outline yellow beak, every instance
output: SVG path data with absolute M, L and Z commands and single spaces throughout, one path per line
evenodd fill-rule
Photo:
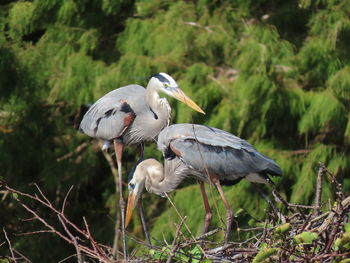
M 190 98 L 180 89 L 177 89 L 173 94 L 174 97 L 180 101 L 184 103 L 193 109 L 203 114 L 205 114 L 205 112 Z
M 125 228 L 128 228 L 127 227 L 130 222 L 133 210 L 135 206 L 134 204 L 136 195 L 132 192 L 130 192 L 128 199 L 127 207 L 126 216 Z

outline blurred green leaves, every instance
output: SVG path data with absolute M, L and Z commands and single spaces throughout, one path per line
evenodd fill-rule
M 77 219 L 88 213 L 92 226 L 101 226 L 99 220 L 113 224 L 107 215 L 114 218 L 118 199 L 114 194 L 114 183 L 109 168 L 102 155 L 91 147 L 60 162 L 56 161 L 85 142 L 93 144 L 90 138 L 81 135 L 76 131 L 81 105 L 91 103 L 112 89 L 132 83 L 146 86 L 148 77 L 158 72 L 167 72 L 175 78 L 183 90 L 188 94 L 207 112 L 203 117 L 171 99 L 173 122 L 194 122 L 214 126 L 236 134 L 252 143 L 258 150 L 276 160 L 282 167 L 284 175 L 274 181 L 286 200 L 293 202 L 312 203 L 315 191 L 314 187 L 318 162 L 324 162 L 339 180 L 344 180 L 344 186 L 350 186 L 350 179 L 344 176 L 350 169 L 349 147 L 350 143 L 350 50 L 350 34 L 349 1 L 298 1 L 280 1 L 272 4 L 268 1 L 236 1 L 102 0 L 98 1 L 82 0 L 36 0 L 32 1 L 7 1 L 0 8 L 0 175 L 13 186 L 27 187 L 28 182 L 37 181 L 58 200 L 69 185 L 74 183 L 79 191 L 72 204 L 81 208 L 76 211 Z M 245 210 L 236 217 L 240 225 L 245 225 L 252 216 L 262 219 L 268 206 L 249 183 L 243 183 L 224 189 L 234 209 Z M 181 212 L 189 217 L 188 223 L 195 234 L 201 232 L 204 213 L 199 190 L 188 181 L 174 195 L 174 202 Z M 157 227 L 177 218 L 165 200 L 145 194 L 148 219 L 154 236 L 171 238 L 175 229 L 172 225 L 163 231 Z M 128 172 L 135 160 L 133 148 L 126 153 L 124 174 Z M 111 243 L 113 235 L 107 227 L 98 231 L 100 239 Z M 145 151 L 146 157 L 162 157 L 150 143 Z M 334 198 L 331 186 L 325 182 L 323 194 L 324 200 Z M 219 215 L 225 211 L 218 202 L 218 215 L 214 216 L 213 225 L 221 225 Z M 219 200 L 214 188 L 210 197 L 212 206 Z M 135 233 L 142 238 L 141 229 L 136 220 Z M 14 225 L 14 221 L 1 218 L 0 223 Z M 7 202 L 4 211 L 11 206 Z

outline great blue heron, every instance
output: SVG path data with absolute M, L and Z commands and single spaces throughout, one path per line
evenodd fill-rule
M 130 85 L 116 89 L 108 93 L 95 102 L 89 109 L 84 116 L 80 125 L 80 131 L 92 137 L 101 139 L 107 142 L 103 147 L 108 148 L 109 143 L 113 142 L 116 155 L 118 170 L 118 179 L 120 198 L 121 217 L 124 254 L 126 254 L 125 233 L 125 203 L 122 192 L 122 155 L 124 147 L 130 145 L 140 145 L 145 141 L 154 139 L 165 126 L 169 125 L 171 108 L 166 98 L 160 98 L 157 92 L 162 92 L 184 103 L 199 112 L 204 113 L 204 111 L 181 90 L 176 82 L 172 77 L 165 73 L 160 73 L 151 77 L 149 81 L 146 89 L 139 85 Z
M 268 175 L 277 176 L 281 175 L 282 171 L 275 161 L 258 152 L 254 147 L 244 140 L 240 138 L 222 130 L 202 125 L 184 124 L 174 124 L 162 130 L 158 137 L 158 149 L 163 152 L 164 160 L 164 168 L 161 163 L 154 159 L 148 159 L 144 160 L 137 165 L 134 171 L 132 178 L 128 184 L 129 194 L 126 218 L 126 226 L 129 223 L 135 203 L 140 197 L 143 187 L 149 192 L 162 195 L 175 189 L 185 177 L 191 175 L 198 179 L 206 212 L 204 228 L 204 232 L 207 232 L 212 216 L 203 182 L 214 184 L 218 190 L 226 208 L 226 214 L 227 220 L 226 225 L 225 242 L 227 242 L 232 222 L 232 212 L 222 190 L 221 185 L 232 185 L 244 178 L 252 182 L 273 184 Z

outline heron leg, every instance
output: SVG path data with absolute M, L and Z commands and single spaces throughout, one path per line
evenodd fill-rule
M 141 142 L 138 147 L 138 156 L 139 160 L 143 159 L 144 155 L 143 157 L 144 151 L 144 144 L 145 143 Z
M 145 234 L 146 242 L 149 247 L 151 247 L 150 235 L 149 234 L 145 218 L 146 218 L 145 215 L 142 202 L 142 196 L 140 196 L 138 203 L 139 210 L 142 226 Z M 143 159 L 144 148 L 144 144 L 145 143 L 141 142 L 138 147 L 138 156 L 139 160 Z
M 151 242 L 150 237 L 147 226 L 145 218 L 144 211 L 142 203 L 142 198 L 140 195 L 140 198 L 138 202 L 140 216 L 143 229 L 145 234 L 146 242 L 149 247 L 151 247 Z
M 117 161 L 118 171 L 118 182 L 120 199 L 119 200 L 121 215 L 121 223 L 122 239 L 123 249 L 124 259 L 127 259 L 126 237 L 125 228 L 125 214 L 126 204 L 123 196 L 122 177 L 122 157 L 124 146 L 123 142 L 119 139 L 115 139 L 113 140 L 114 144 L 114 147 Z
M 210 178 L 212 181 L 216 186 L 222 199 L 226 209 L 226 231 L 224 239 L 224 243 L 226 243 L 228 242 L 229 232 L 230 234 L 233 218 L 233 214 L 231 209 L 227 201 L 221 186 L 220 181 L 216 176 L 214 176 Z
M 209 227 L 212 219 L 212 213 L 209 204 L 205 188 L 204 183 L 203 181 L 199 181 L 200 188 L 202 195 L 203 200 L 206 213 L 205 216 L 204 229 L 204 233 L 208 232 Z

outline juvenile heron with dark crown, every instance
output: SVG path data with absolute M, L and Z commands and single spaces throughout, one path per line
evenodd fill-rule
M 122 154 L 125 146 L 132 145 L 139 145 L 141 150 L 141 156 L 143 152 L 143 141 L 154 140 L 161 130 L 169 125 L 171 114 L 171 108 L 166 98 L 160 98 L 158 93 L 162 92 L 184 103 L 195 110 L 204 114 L 203 110 L 181 90 L 176 82 L 172 77 L 165 73 L 160 73 L 151 77 L 146 88 L 139 85 L 129 85 L 114 90 L 108 93 L 95 102 L 89 109 L 84 116 L 80 125 L 80 131 L 94 138 L 105 140 L 104 149 L 108 148 L 110 143 L 114 143 L 114 148 L 116 155 L 118 170 L 118 181 L 120 196 L 120 201 L 122 230 L 124 254 L 126 255 L 125 216 L 125 203 L 122 190 Z
M 225 242 L 227 242 L 232 223 L 232 212 L 223 192 L 221 185 L 232 185 L 237 183 L 242 179 L 258 183 L 273 184 L 268 175 L 279 176 L 283 173 L 277 163 L 268 157 L 260 153 L 251 145 L 246 141 L 240 138 L 222 130 L 206 126 L 193 124 L 174 124 L 163 129 L 158 136 L 158 149 L 163 152 L 164 162 L 164 166 L 155 159 L 147 159 L 137 164 L 132 177 L 128 184 L 129 192 L 126 219 L 126 226 L 129 223 L 135 204 L 140 197 L 144 186 L 148 192 L 163 195 L 173 190 L 187 177 L 191 175 L 196 178 L 199 182 L 206 213 L 204 227 L 204 232 L 207 232 L 211 221 L 212 215 L 207 196 L 205 191 L 204 182 L 212 184 L 216 186 L 223 202 L 226 208 L 226 223 Z

